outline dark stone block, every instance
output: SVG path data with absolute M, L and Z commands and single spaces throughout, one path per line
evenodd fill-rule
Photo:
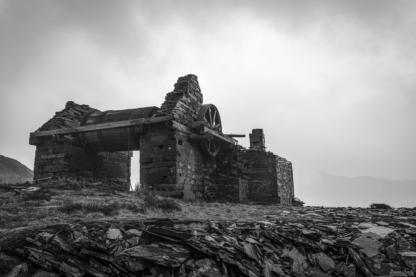
M 45 165 L 47 166 L 43 166 L 42 172 L 44 173 L 55 172 L 68 172 L 70 171 L 70 167 L 65 165 Z

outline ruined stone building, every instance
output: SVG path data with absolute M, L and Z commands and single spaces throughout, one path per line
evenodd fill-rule
M 178 79 L 172 92 L 168 93 L 161 107 L 148 107 L 124 110 L 99 111 L 86 105 L 79 105 L 71 101 L 66 104 L 65 109 L 59 112 L 36 131 L 30 134 L 30 144 L 36 146 L 36 152 L 34 168 L 34 180 L 49 177 L 68 177 L 87 178 L 92 181 L 110 182 L 120 189 L 128 190 L 130 186 L 130 162 L 133 151 L 139 150 L 140 158 L 140 182 L 144 188 L 152 190 L 159 194 L 186 199 L 198 199 L 241 202 L 250 201 L 268 203 L 290 204 L 294 196 L 294 189 L 292 164 L 285 159 L 265 150 L 265 136 L 262 129 L 254 129 L 250 135 L 250 149 L 240 146 L 234 138 L 238 135 L 224 135 L 220 114 L 215 105 L 203 103 L 203 98 L 196 75 L 187 75 Z

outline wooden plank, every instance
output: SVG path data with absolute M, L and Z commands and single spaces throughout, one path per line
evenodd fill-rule
M 164 116 L 166 117 L 146 118 L 136 119 L 130 120 L 98 124 L 94 125 L 82 126 L 73 128 L 59 129 L 47 131 L 43 131 L 30 133 L 30 137 L 41 137 L 48 136 L 63 135 L 92 132 L 106 130 L 110 130 L 117 129 L 126 128 L 142 124 L 152 124 L 170 120 L 174 117 L 171 116 Z
M 365 263 L 361 258 L 359 254 L 351 248 L 349 248 L 349 253 L 358 267 L 360 268 L 366 277 L 374 277 L 374 276 L 370 270 L 368 268 Z
M 47 178 L 42 178 L 31 181 L 28 182 L 33 182 L 38 183 L 39 181 L 43 181 L 51 179 L 53 177 L 45 177 Z
M 188 141 L 192 142 L 197 141 L 208 141 L 213 139 L 213 135 L 211 134 L 200 135 L 194 134 L 192 134 L 188 136 Z
M 100 124 L 84 126 L 73 128 L 60 129 L 47 131 L 35 132 L 30 134 L 31 137 L 41 137 L 46 136 L 63 135 L 79 133 L 93 132 L 96 131 L 109 130 L 129 127 L 144 123 L 146 119 L 134 119 L 136 120 L 131 120 Z
M 43 140 L 39 138 L 35 137 L 30 137 L 29 140 L 29 144 L 31 145 L 35 145 L 33 146 L 39 145 L 43 143 Z
M 209 133 L 213 135 L 219 139 L 227 143 L 234 144 L 236 144 L 237 141 L 233 139 L 222 135 L 217 132 L 210 129 L 204 126 L 204 133 Z
M 246 137 L 246 135 L 244 134 L 224 134 L 224 136 L 233 137 Z

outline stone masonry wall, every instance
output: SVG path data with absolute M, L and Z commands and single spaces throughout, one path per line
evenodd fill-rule
M 257 202 L 274 203 L 278 203 L 277 173 L 276 156 L 272 153 L 259 150 L 248 150 L 244 151 L 241 151 L 240 159 L 244 160 L 242 174 L 250 178 L 248 182 L 249 192 L 250 199 Z
M 243 175 L 242 169 L 243 169 L 240 158 L 242 147 L 236 145 L 235 149 L 223 150 L 216 156 L 216 160 L 215 167 L 212 172 L 208 175 L 209 182 L 205 183 L 206 198 L 210 200 L 219 200 L 237 202 L 245 202 L 249 200 L 248 177 Z
M 128 152 L 98 153 L 90 153 L 85 150 L 78 137 L 78 136 L 68 136 L 52 139 L 44 139 L 40 142 L 36 142 L 36 147 L 34 167 L 34 180 L 50 177 L 63 178 L 71 178 L 86 179 L 92 181 L 112 182 L 116 188 L 129 190 L 130 186 L 130 182 L 131 168 L 130 168 L 132 152 L 128 156 Z M 80 122 L 83 115 L 93 109 L 86 105 L 79 105 L 69 100 L 66 105 L 64 110 L 57 112 L 53 118 L 49 120 L 38 129 L 38 131 L 44 131 L 57 129 L 61 129 L 80 126 Z
M 278 194 L 280 203 L 287 205 L 291 204 L 294 197 L 294 185 L 293 174 L 292 163 L 283 158 L 279 157 L 277 159 L 277 174 Z
M 247 202 L 249 197 L 248 190 L 248 180 L 241 176 L 234 176 L 230 175 L 222 174 L 215 170 L 210 176 L 210 182 L 205 184 L 205 199 L 208 200 L 215 201 L 238 202 Z
M 206 168 L 210 168 L 213 166 L 214 158 L 205 156 L 201 152 L 199 145 L 195 142 L 190 142 L 187 135 L 180 131 L 176 131 L 177 147 L 177 180 L 179 189 L 183 190 L 184 194 L 184 199 L 188 200 L 201 199 L 204 197 L 204 177 Z
M 165 96 L 165 100 L 160 109 L 156 113 L 156 117 L 161 116 L 174 115 L 176 121 L 185 125 L 186 126 L 191 127 L 192 122 L 196 121 L 198 112 L 203 102 L 203 97 L 199 85 L 198 81 L 197 76 L 193 75 L 188 75 L 183 77 L 178 78 L 177 82 L 174 86 L 174 90 Z
M 155 191 L 159 194 L 173 196 L 185 199 L 199 199 L 243 202 L 250 201 L 269 203 L 289 203 L 293 194 L 293 180 L 291 173 L 291 164 L 285 160 L 270 152 L 265 151 L 264 134 L 262 129 L 254 129 L 250 137 L 251 150 L 237 145 L 234 149 L 224 149 L 215 157 L 208 156 L 203 154 L 198 143 L 188 141 L 188 132 L 170 129 L 164 124 L 155 124 L 147 127 L 147 132 L 141 136 L 140 156 L 141 170 L 141 184 Z M 192 123 L 196 121 L 203 99 L 196 75 L 188 75 L 178 79 L 173 91 L 167 94 L 160 110 L 156 111 L 156 116 L 173 115 L 176 121 L 181 123 L 192 133 Z
M 37 145 L 36 150 L 34 168 L 34 180 L 49 177 L 74 178 L 87 179 L 91 181 L 96 181 L 113 182 L 118 188 L 130 189 L 130 161 L 132 153 L 128 157 L 127 152 L 101 153 L 93 155 L 83 150 L 82 146 L 66 142 L 49 140 L 45 140 L 42 144 Z
M 188 133 L 177 130 L 169 129 L 164 122 L 163 124 L 155 124 L 148 126 L 145 134 L 141 136 L 140 141 L 141 184 L 156 191 L 160 194 L 174 196 L 190 200 L 203 198 L 204 188 L 204 167 L 212 167 L 212 161 L 208 158 L 203 157 L 201 152 L 197 143 L 188 141 Z M 155 117 L 171 115 L 180 123 L 190 130 L 192 123 L 196 121 L 199 110 L 202 104 L 203 99 L 196 75 L 188 75 L 180 78 L 174 86 L 174 90 L 166 95 L 165 100 L 161 107 L 156 113 Z
M 174 196 L 176 190 L 176 185 L 177 181 L 176 176 L 176 159 L 177 151 L 175 133 L 173 130 L 167 128 L 163 122 L 159 124 L 154 124 L 146 127 L 146 134 L 141 136 L 140 141 L 140 182 L 143 188 L 163 192 L 167 195 Z
M 251 201 L 272 204 L 270 203 L 290 204 L 294 195 L 292 164 L 285 159 L 278 156 L 270 152 L 256 149 L 246 149 L 238 145 L 234 150 L 224 151 L 220 152 L 216 159 L 216 164 L 217 168 L 213 174 L 221 174 L 237 180 L 244 180 L 247 184 L 247 201 Z M 230 193 L 226 186 L 222 183 L 213 181 L 205 189 L 211 192 L 209 196 L 213 199 L 222 197 L 218 194 L 226 194 Z M 228 181 L 228 183 L 236 183 L 236 181 Z

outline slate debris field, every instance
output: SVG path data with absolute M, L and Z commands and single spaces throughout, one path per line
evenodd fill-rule
M 278 210 L 281 214 L 265 215 L 263 220 L 253 221 L 191 221 L 168 219 L 153 219 L 112 222 L 82 222 L 45 226 L 31 230 L 3 230 L 0 234 L 0 274 L 7 277 L 22 276 L 50 277 L 57 276 L 161 276 L 165 277 L 180 276 L 267 276 L 413 276 L 416 271 L 416 210 L 404 208 L 388 210 L 380 210 L 364 208 L 280 207 L 271 205 L 270 209 Z

